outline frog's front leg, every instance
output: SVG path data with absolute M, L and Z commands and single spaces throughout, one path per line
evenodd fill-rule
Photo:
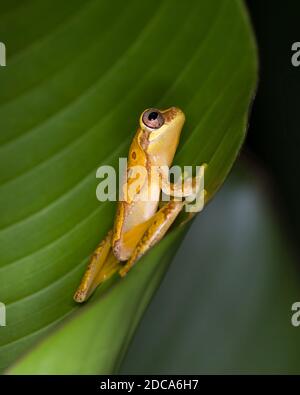
M 204 174 L 206 169 L 208 165 L 205 163 L 199 167 L 200 169 L 195 177 L 184 178 L 183 180 L 176 183 L 171 183 L 169 180 L 169 172 L 167 167 L 161 166 L 159 171 L 161 179 L 161 188 L 165 195 L 171 196 L 175 198 L 184 198 L 188 197 L 195 196 L 199 193 L 202 185 L 204 185 Z M 206 194 L 205 188 L 203 193 Z
M 182 209 L 185 204 L 185 202 L 181 200 L 172 200 L 166 204 L 155 214 L 150 222 L 149 226 L 141 238 L 129 259 L 123 267 L 119 271 L 119 273 L 123 278 L 136 262 L 138 260 L 152 247 L 162 239 Z

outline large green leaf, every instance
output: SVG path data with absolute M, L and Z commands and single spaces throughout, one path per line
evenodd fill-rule
M 31 351 L 11 372 L 52 373 L 87 373 L 112 372 L 117 368 L 138 321 L 165 271 L 184 230 L 176 229 L 156 248 L 138 264 L 124 281 L 114 280 L 112 286 L 99 291 L 90 302 L 78 310 L 72 300 L 72 295 L 86 264 L 87 257 L 112 224 L 115 206 L 111 203 L 98 203 L 95 197 L 96 180 L 95 171 L 100 164 L 117 165 L 118 158 L 126 155 L 140 113 L 145 107 L 178 105 L 186 112 L 187 122 L 175 162 L 182 165 L 208 163 L 206 185 L 210 198 L 224 180 L 244 139 L 248 110 L 256 80 L 256 59 L 255 44 L 242 1 L 159 0 L 150 4 L 136 0 L 72 2 L 44 1 L 42 6 L 33 0 L 28 0 L 24 5 L 6 6 L 0 17 L 0 36 L 8 48 L 7 67 L 0 70 L 0 117 L 1 121 L 0 150 L 0 204 L 3 209 L 0 220 L 1 260 L 0 274 L 1 278 L 0 300 L 7 304 L 7 327 L 0 328 L 1 366 L 6 367 L 43 334 L 47 338 Z

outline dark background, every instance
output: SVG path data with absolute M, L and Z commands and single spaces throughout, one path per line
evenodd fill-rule
M 300 67 L 294 67 L 291 62 L 292 53 L 291 48 L 294 42 L 300 41 L 300 2 L 296 0 L 281 1 L 261 0 L 263 1 L 249 0 L 247 2 L 256 34 L 258 43 L 260 60 L 260 78 L 257 96 L 254 102 L 246 144 L 246 148 L 267 172 L 268 177 L 272 191 L 270 195 L 279 214 L 283 227 L 286 223 L 285 229 L 288 235 L 297 244 L 300 232 L 300 215 L 298 206 L 299 198 L 299 168 L 300 160 L 299 145 L 300 141 L 299 132 Z

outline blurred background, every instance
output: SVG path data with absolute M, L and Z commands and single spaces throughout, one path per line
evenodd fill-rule
M 122 368 L 123 373 L 197 373 L 201 372 L 214 373 L 250 372 L 255 373 L 300 373 L 300 329 L 291 325 L 291 305 L 300 299 L 300 273 L 299 258 L 300 214 L 298 206 L 299 198 L 300 140 L 298 116 L 300 100 L 300 69 L 291 66 L 292 43 L 300 40 L 300 30 L 299 23 L 300 5 L 297 0 L 289 0 L 284 3 L 267 0 L 260 1 L 248 0 L 247 3 L 257 38 L 260 58 L 260 73 L 258 90 L 253 106 L 246 142 L 229 178 L 215 199 L 194 222 L 152 303 L 142 321 Z
M 271 199 L 278 204 L 277 208 L 278 214 L 288 222 L 286 230 L 288 237 L 294 241 L 294 246 L 298 245 L 299 239 L 300 221 L 298 205 L 299 199 L 299 156 L 298 152 L 300 140 L 297 118 L 299 103 L 300 74 L 299 69 L 291 64 L 291 48 L 293 43 L 299 41 L 300 29 L 297 20 L 300 10 L 300 3 L 294 0 L 287 1 L 284 8 L 281 3 L 265 0 L 260 2 L 249 0 L 248 5 L 257 37 L 260 57 L 260 80 L 258 92 L 254 104 L 245 150 L 254 154 L 262 169 L 268 173 L 268 178 L 273 186 Z

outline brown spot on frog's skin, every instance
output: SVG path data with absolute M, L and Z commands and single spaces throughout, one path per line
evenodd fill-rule
M 168 123 L 172 121 L 176 116 L 178 112 L 178 109 L 174 108 L 176 107 L 171 107 L 168 111 L 164 112 L 163 117 L 164 115 L 165 122 Z
M 145 150 L 143 151 L 147 151 L 147 150 L 149 143 L 149 139 L 150 131 L 146 129 L 141 132 L 143 133 L 140 133 L 140 141 L 141 147 Z
M 135 161 L 136 157 L 136 153 L 134 150 L 132 153 L 132 159 L 134 159 Z

